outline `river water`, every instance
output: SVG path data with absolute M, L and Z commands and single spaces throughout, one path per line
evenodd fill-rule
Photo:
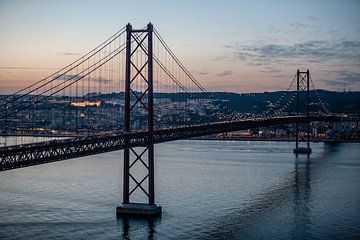
M 113 152 L 26 168 L 0 172 L 0 239 L 360 239 L 360 143 L 330 144 L 312 143 L 313 152 L 309 158 L 303 156 L 295 157 L 292 152 L 294 143 L 280 142 L 246 142 L 189 140 L 160 144 L 155 147 L 156 162 L 155 166 L 156 202 L 163 207 L 162 217 L 155 219 L 116 219 L 115 208 L 121 201 L 122 189 L 122 151 Z M 141 198 L 141 194 L 137 194 L 135 200 Z

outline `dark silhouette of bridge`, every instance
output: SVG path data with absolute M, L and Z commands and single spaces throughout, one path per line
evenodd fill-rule
M 28 118 L 32 124 L 37 121 L 44 125 L 48 124 L 47 130 L 55 128 L 58 118 L 67 114 L 65 107 L 59 116 L 59 109 L 48 109 L 46 103 L 65 103 L 75 107 L 75 111 L 70 112 L 75 116 L 67 125 L 66 118 L 62 127 L 75 128 L 75 136 L 59 140 L 10 146 L 0 148 L 0 171 L 8 170 L 124 149 L 123 204 L 117 208 L 117 213 L 124 215 L 156 215 L 161 213 L 161 208 L 155 204 L 154 184 L 154 144 L 171 141 L 247 129 L 292 124 L 296 125 L 296 140 L 295 153 L 311 154 L 310 141 L 311 130 L 310 122 L 315 121 L 334 122 L 344 120 L 339 116 L 331 114 L 320 100 L 318 110 L 311 109 L 310 88 L 312 82 L 309 71 L 302 72 L 298 70 L 292 82 L 276 104 L 268 108 L 264 113 L 250 116 L 233 113 L 232 109 L 226 109 L 230 116 L 226 116 L 218 109 L 223 108 L 216 101 L 184 66 L 170 49 L 158 32 L 149 24 L 144 29 L 133 29 L 129 23 L 128 25 L 94 49 L 66 67 L 47 77 L 3 99 L 0 108 L 0 122 L 9 132 L 14 131 L 20 127 L 13 124 Z M 117 116 L 117 110 L 124 111 L 114 120 L 121 121 L 122 131 L 118 131 L 102 133 L 89 131 L 85 134 L 76 135 L 79 129 L 95 129 L 91 125 L 91 107 L 85 110 L 78 108 L 93 104 L 95 98 L 93 93 L 98 91 L 107 93 L 124 92 L 124 101 L 110 117 Z M 177 93 L 178 99 L 168 104 L 154 103 L 154 90 L 160 92 Z M 136 191 L 142 191 L 148 198 L 146 203 L 131 203 L 130 196 Z M 132 167 L 136 164 L 141 164 L 147 170 L 147 175 L 139 178 L 132 174 Z M 212 102 L 210 103 L 194 97 L 196 91 L 206 94 Z M 213 117 L 206 122 L 204 115 L 196 115 L 196 108 L 206 112 Z M 192 115 L 181 111 L 191 107 Z M 46 111 L 45 119 L 35 116 Z M 174 108 L 178 108 L 173 115 L 167 113 Z M 295 111 L 286 110 L 293 103 Z M 290 90 L 296 79 L 296 90 Z M 181 124 L 173 125 L 180 119 Z M 130 190 L 130 182 L 134 184 Z M 285 97 L 287 93 L 292 97 Z M 102 116 L 106 118 L 105 111 Z M 164 122 L 169 124 L 164 126 Z
M 110 135 L 90 136 L 51 141 L 44 143 L 43 142 L 30 144 L 16 145 L 0 149 L 0 158 L 2 161 L 1 170 L 7 170 L 46 163 L 58 161 L 80 157 L 113 151 L 122 150 L 131 147 L 145 147 L 149 144 L 148 132 L 144 131 Z M 241 120 L 211 123 L 207 124 L 154 130 L 153 137 L 154 144 L 215 134 L 255 128 L 296 123 L 307 123 L 308 119 L 306 116 L 283 116 L 270 118 Z M 337 116 L 310 116 L 310 121 L 336 122 L 343 119 Z

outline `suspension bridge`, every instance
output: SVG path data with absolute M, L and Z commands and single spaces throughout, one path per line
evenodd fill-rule
M 8 170 L 113 151 L 123 150 L 124 158 L 123 189 L 123 204 L 117 208 L 117 214 L 144 215 L 156 215 L 161 213 L 161 207 L 155 204 L 154 160 L 154 145 L 159 143 L 208 135 L 247 129 L 281 125 L 296 124 L 295 133 L 296 140 L 295 153 L 311 153 L 310 142 L 311 131 L 310 123 L 314 121 L 336 122 L 342 120 L 341 116 L 331 114 L 317 93 L 309 71 L 297 71 L 288 87 L 276 102 L 260 113 L 239 113 L 217 99 L 203 87 L 175 55 L 156 29 L 149 23 L 145 28 L 135 29 L 129 24 L 92 50 L 62 69 L 2 99 L 0 106 L 0 124 L 2 133 L 11 134 L 21 134 L 29 136 L 62 136 L 63 138 L 43 142 L 27 143 L 0 147 L 0 171 Z M 144 203 L 134 203 L 130 197 L 137 191 L 143 192 L 146 198 Z M 146 172 L 145 176 L 138 176 L 132 171 L 135 165 L 140 165 Z M 314 96 L 310 97 L 310 89 Z

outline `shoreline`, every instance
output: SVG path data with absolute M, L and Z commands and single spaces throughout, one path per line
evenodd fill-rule
M 196 138 L 191 138 L 191 140 L 198 140 L 223 141 L 263 141 L 282 142 L 294 142 L 297 140 L 293 139 L 289 139 L 269 138 L 265 138 L 245 137 L 233 138 L 229 137 L 194 137 Z M 333 139 L 335 140 L 327 139 L 313 139 L 309 141 L 311 142 L 315 142 L 334 143 L 356 143 L 360 142 L 360 139 Z
M 281 142 L 295 142 L 296 140 L 297 139 L 289 138 L 291 139 L 283 138 L 268 138 L 246 137 L 219 137 L 211 136 L 213 137 L 208 137 L 204 136 L 206 137 L 197 137 L 187 139 L 189 140 L 199 140 L 220 141 L 260 141 L 266 142 L 264 141 Z M 28 134 L 16 134 L 6 135 L 0 134 L 0 137 L 5 137 L 3 138 L 12 137 L 32 137 L 59 138 L 65 138 L 78 137 L 80 136 L 72 135 L 38 135 L 36 136 Z M 335 143 L 356 143 L 360 142 L 360 139 L 311 139 L 310 142 L 314 142 Z

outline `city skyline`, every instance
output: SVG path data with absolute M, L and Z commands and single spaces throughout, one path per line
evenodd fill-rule
M 150 21 L 161 31 L 164 37 L 178 57 L 206 89 L 211 91 L 256 92 L 284 90 L 288 85 L 297 69 L 309 69 L 317 87 L 330 90 L 360 90 L 360 40 L 360 19 L 358 15 L 360 4 L 356 1 L 305 1 L 300 4 L 291 3 L 287 1 L 278 1 L 272 2 L 258 1 L 254 3 L 233 1 L 221 2 L 185 1 L 179 2 L 152 1 L 150 7 L 145 0 L 134 4 L 129 1 L 64 1 L 58 2 L 40 1 L 5 1 L 0 1 L 0 53 L 0 93 L 4 94 L 13 92 L 45 77 L 80 57 L 129 22 L 136 28 L 140 28 Z

